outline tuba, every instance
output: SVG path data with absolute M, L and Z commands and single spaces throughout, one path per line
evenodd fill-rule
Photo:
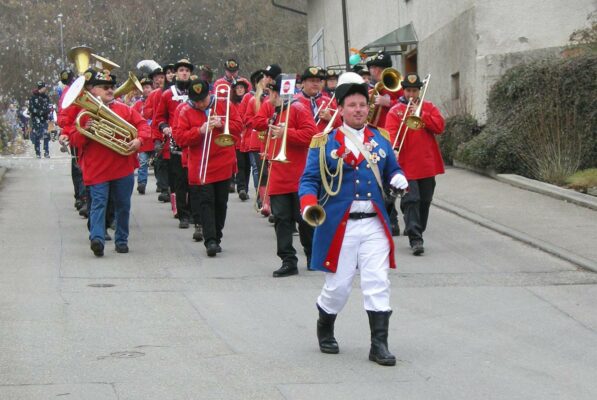
M 116 98 L 127 94 L 136 88 L 138 90 L 143 94 L 143 89 L 139 81 L 135 75 L 131 72 L 129 72 L 129 76 L 127 80 L 120 86 L 114 91 L 114 97 Z
M 376 96 L 384 89 L 385 89 L 391 92 L 396 92 L 400 90 L 402 77 L 399 71 L 393 68 L 387 68 L 382 71 L 380 82 L 377 82 L 372 91 L 369 99 L 370 107 L 367 122 L 373 125 L 377 125 L 380 113 L 380 107 L 375 105 L 374 101 Z
M 78 46 L 70 49 L 67 55 L 69 61 L 75 64 L 75 69 L 78 75 L 83 75 L 89 67 L 90 63 L 92 48 L 85 46 Z
M 65 110 L 67 108 L 74 103 L 85 110 L 77 116 L 75 123 L 77 131 L 83 135 L 101 144 L 122 155 L 127 156 L 132 154 L 136 151 L 129 149 L 129 143 L 137 137 L 137 129 L 119 116 L 105 105 L 100 100 L 84 89 L 85 82 L 85 78 L 82 76 L 75 80 L 65 95 L 62 106 Z M 80 121 L 83 116 L 88 116 L 91 121 L 91 125 L 87 128 L 81 126 Z

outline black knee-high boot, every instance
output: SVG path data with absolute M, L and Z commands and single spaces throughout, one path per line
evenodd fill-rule
M 324 353 L 333 354 L 337 354 L 339 351 L 339 347 L 337 342 L 334 336 L 334 325 L 337 314 L 329 314 L 327 313 L 317 305 L 319 312 L 319 318 L 317 322 L 317 335 L 319 343 L 320 351 Z
M 394 366 L 396 363 L 396 357 L 389 352 L 387 343 L 388 333 L 389 319 L 392 313 L 392 311 L 383 312 L 367 311 L 371 333 L 371 347 L 369 356 L 369 360 L 376 362 L 381 365 L 388 366 Z

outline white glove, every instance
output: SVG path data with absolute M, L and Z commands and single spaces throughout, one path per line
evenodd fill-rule
M 395 174 L 392 178 L 390 182 L 390 185 L 395 188 L 400 190 L 404 190 L 408 188 L 408 182 L 404 175 L 400 174 Z

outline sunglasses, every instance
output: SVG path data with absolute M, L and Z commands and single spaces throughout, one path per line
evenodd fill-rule
M 114 90 L 114 85 L 100 85 L 96 86 L 96 87 L 101 89 L 105 91 Z

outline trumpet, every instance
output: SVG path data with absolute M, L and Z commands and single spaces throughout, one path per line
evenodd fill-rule
M 398 70 L 391 68 L 387 68 L 382 71 L 380 82 L 377 82 L 372 91 L 370 97 L 370 107 L 367 121 L 373 125 L 377 125 L 380 114 L 380 106 L 375 105 L 375 96 L 385 89 L 391 92 L 395 92 L 400 91 L 402 76 Z
M 85 81 L 85 77 L 81 76 L 74 81 L 63 99 L 62 107 L 65 109 L 74 103 L 85 110 L 77 116 L 75 123 L 77 131 L 83 135 L 111 149 L 119 154 L 127 156 L 132 154 L 136 151 L 129 148 L 129 143 L 137 137 L 137 129 L 126 121 L 105 105 L 100 100 L 84 89 Z M 83 116 L 89 117 L 91 121 L 87 129 L 81 126 L 80 121 Z
M 414 113 L 406 118 L 405 122 L 408 128 L 416 130 L 421 129 L 425 127 L 425 123 L 423 121 L 420 117 L 423 105 L 423 101 L 427 90 L 431 75 L 429 73 L 423 81 L 423 89 L 422 94 L 419 99 L 418 106 Z

